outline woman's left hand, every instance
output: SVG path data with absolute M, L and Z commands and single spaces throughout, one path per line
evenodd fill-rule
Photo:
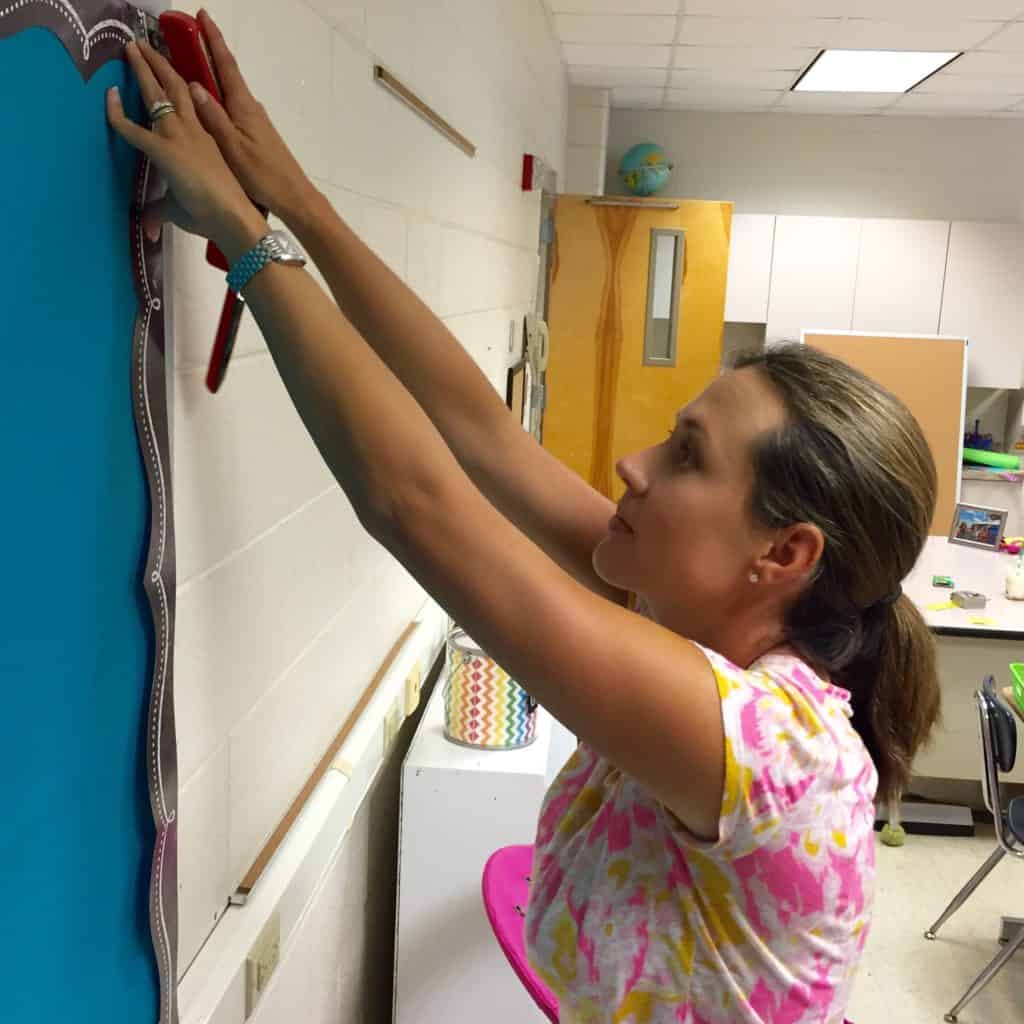
M 223 158 L 217 143 L 200 123 L 188 85 L 163 56 L 144 42 L 126 46 L 126 57 L 135 73 L 147 111 L 160 100 L 170 100 L 176 111 L 160 118 L 147 130 L 126 117 L 117 88 L 107 92 L 107 115 L 112 128 L 126 141 L 146 154 L 165 176 L 169 187 L 167 196 L 143 213 L 143 225 L 150 237 L 156 237 L 161 222 L 168 219 L 186 231 L 213 239 L 232 262 L 252 244 L 253 233 L 258 239 L 263 220 Z

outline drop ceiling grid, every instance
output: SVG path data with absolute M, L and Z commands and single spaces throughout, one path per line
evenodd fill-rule
M 573 84 L 611 87 L 614 105 L 669 109 L 830 113 L 1024 116 L 1024 0 L 973 0 L 965 16 L 963 0 L 547 0 Z M 822 48 L 963 50 L 965 55 L 908 95 L 793 93 L 789 89 Z

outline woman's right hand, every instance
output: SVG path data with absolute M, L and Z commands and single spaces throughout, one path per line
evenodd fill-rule
M 199 119 L 216 140 L 226 161 L 252 200 L 287 221 L 291 215 L 298 213 L 316 190 L 275 128 L 264 108 L 250 92 L 235 58 L 217 25 L 206 11 L 199 11 L 198 18 L 212 57 L 216 76 L 223 92 L 224 109 L 214 102 L 201 102 L 201 93 L 192 88 Z

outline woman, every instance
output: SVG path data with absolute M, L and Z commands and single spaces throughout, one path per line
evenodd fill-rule
M 939 712 L 930 635 L 899 587 L 925 541 L 935 499 L 935 469 L 916 422 L 897 400 L 839 362 L 796 346 L 760 356 L 718 379 L 680 415 L 667 440 L 617 464 L 627 492 L 617 508 L 534 443 L 441 323 L 355 237 L 306 178 L 251 95 L 215 24 L 202 16 L 226 99 L 226 112 L 184 81 L 148 46 L 126 51 L 155 120 L 149 131 L 126 120 L 115 91 L 108 98 L 108 119 L 119 134 L 149 155 L 168 177 L 170 195 L 144 214 L 150 234 L 165 220 L 214 239 L 231 262 L 303 421 L 364 524 L 481 644 L 582 740 L 550 792 L 542 810 L 528 926 L 531 959 L 559 996 L 564 1022 L 841 1022 L 870 919 L 873 870 L 873 797 L 898 789 Z M 247 256 L 269 230 L 247 194 L 282 217 L 317 263 L 338 302 L 335 306 L 301 268 Z M 530 632 L 522 627 L 522 607 L 532 608 Z M 630 609 L 628 594 L 638 594 L 643 614 Z

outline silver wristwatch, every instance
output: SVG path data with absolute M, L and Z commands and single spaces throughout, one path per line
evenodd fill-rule
M 300 267 L 305 266 L 307 261 L 289 234 L 281 230 L 275 230 L 265 236 L 251 249 L 236 262 L 227 275 L 227 281 L 230 288 L 237 293 L 241 292 L 257 273 L 271 262 L 275 262 Z

